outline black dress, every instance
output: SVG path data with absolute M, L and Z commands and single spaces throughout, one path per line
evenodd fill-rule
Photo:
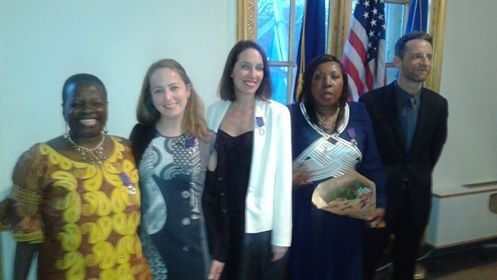
M 221 279 L 239 279 L 239 276 L 245 231 L 245 202 L 249 181 L 253 142 L 253 131 L 248 132 L 234 137 L 219 129 L 216 141 L 216 147 L 220 156 L 218 162 L 218 170 L 224 170 L 224 175 L 226 186 L 226 201 L 229 229 L 229 236 L 230 242 L 228 251 L 226 257 L 226 262 Z

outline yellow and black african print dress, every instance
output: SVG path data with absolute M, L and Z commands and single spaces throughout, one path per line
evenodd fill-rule
M 36 144 L 19 159 L 13 174 L 13 191 L 11 197 L 15 217 L 11 217 L 12 224 L 10 226 L 16 240 L 20 242 L 40 243 L 38 262 L 38 279 L 151 279 L 149 268 L 143 255 L 140 241 L 137 234 L 137 228 L 140 222 L 140 193 L 138 187 L 138 173 L 129 148 L 122 143 L 119 137 L 111 137 L 115 147 L 112 155 L 100 166 L 74 161 L 62 155 L 46 144 Z M 128 187 L 131 183 L 137 190 Z

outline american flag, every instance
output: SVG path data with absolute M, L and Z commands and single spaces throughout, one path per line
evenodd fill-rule
M 351 26 L 347 41 L 344 50 L 342 61 L 349 80 L 349 85 L 351 92 L 351 96 L 355 101 L 364 93 L 377 87 L 384 86 L 386 82 L 385 67 L 385 23 L 384 0 L 359 0 L 355 7 L 351 22 Z

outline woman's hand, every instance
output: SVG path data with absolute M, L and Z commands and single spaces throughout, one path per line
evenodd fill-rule
M 292 181 L 293 189 L 295 189 L 304 185 L 306 185 L 310 184 L 309 177 L 310 177 L 310 173 L 304 168 L 300 168 L 298 169 L 294 169 L 292 175 Z
M 272 248 L 273 257 L 272 258 L 272 262 L 275 262 L 283 258 L 285 255 L 288 249 L 288 247 L 276 246 L 273 245 Z
M 208 280 L 219 280 L 222 272 L 224 268 L 225 263 L 215 260 L 213 260 L 211 264 L 210 271 L 209 270 Z
M 383 218 L 384 218 L 385 210 L 384 208 L 375 208 L 367 218 L 367 221 L 369 225 L 369 227 L 385 227 L 385 224 Z
M 217 166 L 217 155 L 216 151 L 213 151 L 209 157 L 208 160 L 208 164 L 207 166 L 209 171 L 215 171 L 215 170 Z

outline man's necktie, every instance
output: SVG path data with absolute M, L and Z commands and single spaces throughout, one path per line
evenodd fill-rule
M 406 151 L 409 152 L 412 143 L 412 139 L 415 129 L 417 120 L 416 99 L 411 94 L 406 106 Z

